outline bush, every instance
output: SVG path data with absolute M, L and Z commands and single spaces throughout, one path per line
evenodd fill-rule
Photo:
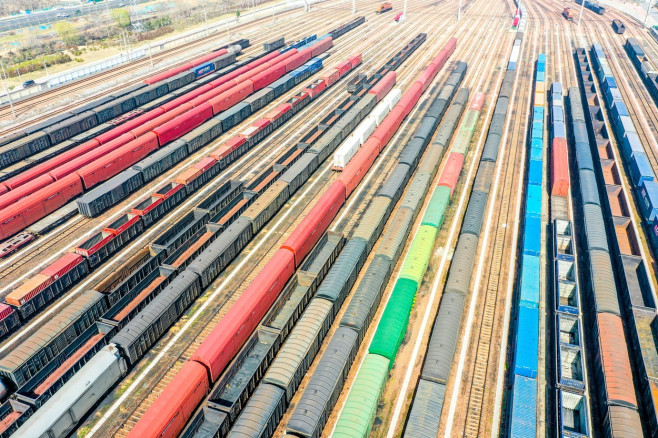
M 170 26 L 166 26 L 149 32 L 144 32 L 137 35 L 138 42 L 139 41 L 151 40 L 166 34 L 174 31 L 174 28 Z
M 62 53 L 58 53 L 51 55 L 42 56 L 31 60 L 25 61 L 15 64 L 7 70 L 7 75 L 10 77 L 18 77 L 18 73 L 23 74 L 46 69 L 44 68 L 44 61 L 48 66 L 60 64 L 72 61 L 72 59 L 69 55 Z

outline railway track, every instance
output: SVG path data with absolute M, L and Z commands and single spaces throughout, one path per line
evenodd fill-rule
M 143 198 L 145 192 L 150 193 L 153 187 L 140 190 L 128 198 L 128 200 L 114 207 L 102 216 L 91 220 L 88 227 L 83 234 L 76 237 L 81 238 L 88 237 L 95 233 L 101 231 L 108 222 L 116 218 L 119 214 L 124 212 L 127 206 L 134 205 L 135 200 Z M 216 148 L 219 143 L 227 138 L 228 134 L 237 132 L 245 125 L 241 124 L 236 128 L 234 128 L 214 142 L 204 148 L 188 158 L 183 162 L 188 164 L 205 155 Z M 0 269 L 7 265 L 20 262 L 26 252 L 34 250 L 39 251 L 39 246 L 35 245 L 31 245 L 23 249 L 12 255 L 5 261 L 0 262 Z M 177 166 L 178 171 L 168 172 L 152 182 L 155 185 L 170 180 L 183 166 Z M 61 232 L 59 228 L 38 239 L 43 246 L 43 242 L 55 237 Z M 316 21 L 321 21 L 327 26 L 341 21 L 342 17 L 331 20 L 327 17 L 323 15 Z M 31 267 L 33 273 L 38 272 L 38 268 L 46 265 L 45 261 L 39 265 Z M 3 289 L 7 289 L 17 285 L 13 283 L 3 284 Z M 307 29 L 298 31 L 301 34 L 308 33 L 310 30 Z M 50 253 L 47 262 L 54 258 L 54 254 Z M 66 249 L 60 249 L 56 255 L 61 255 Z M 314 26 L 315 20 L 309 22 L 309 26 Z M 256 120 L 251 118 L 247 120 Z
M 36 111 L 39 115 L 35 118 L 15 124 L 6 128 L 0 128 L 0 137 L 38 122 L 45 120 L 51 116 L 53 112 L 64 112 L 85 103 L 95 100 L 100 92 L 68 104 L 47 109 L 44 114 L 44 105 L 62 100 L 62 96 L 70 96 L 80 91 L 115 80 L 138 69 L 146 67 L 151 64 L 151 58 L 143 58 L 94 75 L 86 79 L 52 89 L 40 94 L 25 99 L 14 104 L 13 111 L 20 113 L 21 109 L 25 115 Z M 164 60 L 173 56 L 182 56 L 183 60 L 149 72 L 150 76 L 183 64 L 188 61 L 190 51 L 199 48 L 203 48 L 216 39 L 223 41 L 226 34 L 222 32 L 216 32 L 191 43 L 163 51 L 152 57 L 154 63 Z M 268 21 L 272 18 L 268 17 L 232 27 L 229 37 L 234 37 L 240 32 Z M 293 10 L 278 15 L 286 18 L 285 31 L 295 32 L 299 27 L 297 22 L 292 22 L 300 10 Z M 113 87 L 102 90 L 102 94 L 108 94 L 140 81 L 139 77 L 126 83 L 120 83 Z M 7 104 L 6 106 L 0 109 L 0 121 L 12 119 L 12 109 Z M 267 33 L 264 37 L 252 38 L 252 47 L 257 47 L 272 37 Z M 247 49 L 244 54 L 254 54 L 257 50 Z M 300 30 L 292 39 L 298 38 L 304 32 Z
M 0 284 L 3 284 L 6 278 L 16 274 L 20 274 L 26 267 L 29 267 L 32 261 L 44 253 L 48 253 L 51 249 L 60 244 L 70 247 L 71 239 L 75 240 L 77 232 L 88 224 L 90 220 L 82 217 L 81 220 L 68 224 L 55 236 L 46 242 L 42 242 L 38 247 L 34 245 L 28 247 L 28 251 L 23 251 L 19 260 L 14 259 L 14 263 L 9 264 L 0 271 Z M 0 296 L 2 300 L 10 291 L 6 289 Z
M 499 351 L 492 347 L 506 341 L 501 339 L 503 320 L 501 310 L 510 305 L 505 292 L 511 276 L 515 276 L 515 271 L 509 272 L 506 262 L 516 259 L 516 226 L 521 199 L 518 188 L 525 166 L 525 148 L 528 126 L 528 115 L 533 93 L 533 64 L 540 50 L 539 32 L 524 35 L 521 59 L 526 61 L 517 63 L 517 100 L 509 99 L 517 109 L 508 115 L 507 127 L 501 145 L 507 144 L 508 148 L 500 150 L 499 157 L 503 158 L 498 165 L 496 179 L 500 178 L 502 192 L 495 193 L 494 204 L 490 206 L 485 227 L 490 227 L 491 242 L 485 248 L 486 240 L 480 243 L 480 262 L 486 260 L 484 267 L 475 267 L 483 274 L 475 279 L 473 293 L 480 291 L 475 304 L 473 327 L 470 338 L 461 338 L 465 342 L 461 347 L 472 362 L 464 375 L 455 377 L 456 385 L 463 382 L 460 392 L 453 388 L 452 396 L 458 393 L 467 399 L 465 410 L 459 409 L 455 414 L 452 431 L 464 436 L 473 437 L 488 435 L 490 424 L 483 420 L 482 412 L 491 412 L 490 406 L 493 400 L 493 393 L 487 389 L 495 386 L 497 371 L 496 367 Z M 511 132 L 506 141 L 505 136 Z M 492 216 L 494 210 L 497 216 Z
M 496 33 L 503 36 L 504 32 L 497 32 L 507 19 L 496 10 L 493 15 L 499 20 L 491 20 L 490 27 L 481 26 L 481 23 L 477 23 L 477 18 L 473 18 L 473 22 L 463 26 L 467 29 L 477 28 L 484 32 L 482 36 L 475 33 L 469 34 L 466 38 L 466 42 L 461 38 L 458 47 L 462 48 L 462 52 L 453 54 L 453 59 L 457 59 L 466 61 L 470 63 L 469 71 L 466 76 L 471 78 L 466 80 L 461 86 L 471 87 L 473 92 L 481 90 L 480 86 L 482 82 L 478 78 L 485 76 L 489 87 L 486 90 L 491 89 L 491 84 L 496 81 L 498 75 L 493 66 L 488 66 L 489 61 L 498 65 L 500 58 L 492 58 L 487 61 L 487 56 L 481 56 L 474 61 L 469 58 L 475 55 L 480 55 L 497 53 L 499 50 L 503 53 L 507 53 L 511 40 L 507 40 L 505 45 L 497 38 L 489 43 L 494 46 L 484 50 L 480 47 L 476 49 L 468 49 L 473 42 L 476 44 L 489 34 Z M 400 410 L 402 409 L 402 404 L 408 404 L 405 395 L 405 385 L 401 391 L 398 385 L 388 385 L 385 391 L 382 403 L 379 405 L 384 407 L 378 413 L 378 420 L 373 432 L 374 436 L 395 436 L 401 432 L 400 427 L 404 424 L 398 424 Z M 419 363 L 414 356 L 408 359 L 411 344 L 407 344 L 406 346 L 402 346 L 396 362 L 409 363 L 411 364 L 408 369 L 396 366 L 392 369 L 389 381 L 398 383 L 404 379 L 404 372 L 410 373 L 412 368 L 416 368 L 415 372 L 419 372 Z M 424 285 L 419 292 L 414 309 L 424 309 L 432 306 L 431 301 L 428 305 L 426 301 L 428 293 Z M 415 321 L 418 319 L 418 311 L 414 310 L 410 318 L 410 326 L 408 330 L 409 336 L 413 337 L 417 335 L 417 328 L 414 328 Z M 356 373 L 354 366 L 344 387 L 349 388 L 349 383 Z M 336 417 L 336 408 L 325 431 L 330 431 L 332 422 Z M 475 9 L 472 13 L 474 17 L 478 17 L 479 11 L 475 10 L 478 6 L 478 4 L 472 4 L 468 7 Z M 389 400 L 395 400 L 397 397 L 398 401 L 395 411 L 391 410 L 392 406 Z M 359 363 L 365 351 L 361 351 L 355 362 Z M 480 9 L 490 7 L 482 2 L 479 5 Z M 344 394 L 337 403 L 337 407 L 340 406 L 344 398 Z M 449 223 L 451 219 L 452 214 L 446 217 L 445 223 Z M 444 245 L 442 248 L 444 254 L 449 251 Z M 468 13 L 462 19 L 468 21 L 469 17 Z M 439 236 L 439 240 L 443 245 L 443 238 Z M 471 170 L 477 161 L 471 163 Z M 376 315 L 374 321 L 378 321 L 379 315 Z M 497 80 L 502 82 L 502 75 Z M 442 278 L 441 272 L 436 277 Z M 367 342 L 363 342 L 366 346 L 365 350 L 367 351 Z M 384 306 L 380 305 L 380 313 Z M 371 330 L 376 324 L 371 324 Z M 473 159 L 479 155 L 478 151 Z M 367 340 L 371 335 L 366 335 Z M 473 88 L 476 82 L 479 84 Z M 423 334 L 421 331 L 420 335 L 421 339 Z M 447 246 L 452 246 L 448 242 Z M 404 405 L 404 410 L 408 407 Z M 468 180 L 472 179 L 469 175 Z M 386 301 L 383 299 L 382 304 Z
M 497 434 L 503 394 L 491 390 L 504 382 L 509 318 L 518 263 L 516 257 L 525 165 L 528 112 L 532 101 L 535 57 L 542 51 L 548 56 L 546 84 L 560 80 L 565 89 L 577 84 L 572 49 L 579 45 L 577 29 L 559 15 L 561 5 L 550 3 L 528 5 L 529 18 L 500 152 L 483 232 L 489 236 L 480 242 L 474 285 L 467 298 L 469 322 L 467 330 L 463 325 L 455 359 L 445 401 L 440 435 L 477 437 Z M 231 308 L 281 244 L 336 177 L 326 162 L 204 293 L 101 404 L 82 427 L 93 435 L 125 437 L 210 332 Z M 511 23 L 511 1 L 491 2 L 475 0 L 466 4 L 459 26 L 446 20 L 436 24 L 434 14 L 451 15 L 454 7 L 443 2 L 428 4 L 419 0 L 411 3 L 406 24 L 392 29 L 391 16 L 368 14 L 368 23 L 341 38 L 324 65 L 330 65 L 354 51 L 364 51 L 364 63 L 358 72 L 372 71 L 419 31 L 427 31 L 428 39 L 398 71 L 398 83 L 409 81 L 430 52 L 449 36 L 458 35 L 460 44 L 437 80 L 444 80 L 451 62 L 462 59 L 470 64 L 462 86 L 471 87 L 471 96 L 477 91 L 486 90 L 489 103 L 492 90 L 498 90 L 502 77 L 496 67 L 505 69 L 511 39 L 503 29 Z M 0 356 L 26 337 L 74 295 L 92 287 L 124 260 L 142 249 L 176 218 L 190 211 L 204 197 L 229 179 L 248 181 L 292 146 L 306 129 L 321 118 L 324 109 L 344 96 L 344 87 L 351 75 L 301 112 L 184 203 L 144 233 L 15 336 L 0 345 Z M 451 207 L 438 240 L 441 264 L 429 267 L 428 283 L 420 288 L 405 340 L 393 370 L 381 401 L 373 436 L 390 438 L 401 433 L 409 403 L 407 396 L 418 374 L 445 278 L 445 267 L 454 244 L 454 230 L 459 230 L 463 209 Z M 632 64 L 620 47 L 619 37 L 610 34 L 596 16 L 582 21 L 586 39 L 598 38 L 610 56 L 620 89 L 627 100 L 634 96 L 642 103 L 629 110 L 646 145 L 658 127 L 658 114 L 651 111 L 653 103 Z M 143 197 L 144 189 L 97 219 L 82 219 L 39 241 L 44 246 L 27 248 L 17 257 L 0 265 L 0 282 L 17 282 L 27 268 L 35 270 L 53 253 L 60 254 L 83 234 L 89 235 Z M 370 198 L 392 170 L 398 151 L 390 145 L 332 226 L 348 235 L 357 224 Z M 167 181 L 258 117 L 257 113 L 153 182 L 153 187 Z M 476 133 L 481 139 L 468 155 L 469 179 L 458 185 L 467 195 L 490 119 L 491 108 Z M 346 19 L 335 11 L 322 10 L 302 28 L 293 30 L 299 34 Z M 538 419 L 550 431 L 551 402 L 545 393 L 552 385 L 551 381 L 540 383 Z M 547 347 L 545 319 L 542 315 L 540 335 L 540 364 L 539 381 L 552 375 L 542 372 L 553 354 Z M 418 123 L 413 113 L 397 135 L 405 139 Z M 295 406 L 314 369 L 312 365 L 290 405 Z M 334 410 L 323 436 L 332 430 L 338 409 Z M 651 164 L 658 169 L 658 153 L 651 147 Z M 369 342 L 364 342 L 354 364 L 360 363 Z M 275 436 L 283 435 L 288 416 L 284 417 Z M 356 374 L 356 365 L 349 376 L 345 389 Z M 383 300 L 374 321 L 378 320 L 385 305 Z M 643 124 L 638 122 L 641 114 L 650 114 Z M 343 392 L 336 406 L 341 406 L 347 391 Z M 540 311 L 543 316 L 546 304 L 543 297 Z M 365 339 L 372 338 L 374 322 Z M 544 294 L 551 293 L 550 286 L 544 286 Z M 339 321 L 347 303 L 334 321 Z M 633 23 L 629 32 L 638 32 Z M 373 257 L 368 258 L 363 273 Z M 618 154 L 615 139 L 611 139 Z
M 251 244 L 236 261 L 241 269 L 221 275 L 216 283 L 223 282 L 214 291 L 219 294 L 220 302 L 213 303 L 214 312 L 204 312 L 216 315 L 210 320 L 198 324 L 200 332 L 186 334 L 184 339 L 178 339 L 174 348 L 176 352 L 171 351 L 167 352 L 167 359 L 174 357 L 176 365 L 168 367 L 164 364 L 153 372 L 157 375 L 153 379 L 149 378 L 148 388 L 153 388 L 143 400 L 144 391 L 135 396 L 138 400 L 128 400 L 128 410 L 132 410 L 125 420 L 111 421 L 112 425 L 98 430 L 102 436 L 113 434 L 117 436 L 123 436 L 135 424 L 137 420 L 146 410 L 175 373 L 174 372 L 187 357 L 195 350 L 197 345 L 202 341 L 234 301 L 240 296 L 251 280 L 268 259 L 266 255 L 273 246 L 282 241 L 288 233 L 294 229 L 294 225 L 304 217 L 303 213 L 309 209 L 317 196 L 333 179 L 329 163 L 320 171 L 320 177 L 314 175 L 311 185 L 321 184 L 321 188 L 313 189 L 315 193 L 310 198 L 304 194 L 299 198 L 295 197 L 290 200 L 295 204 L 300 203 L 304 198 L 303 207 L 304 211 L 294 210 L 287 210 L 286 214 L 296 215 L 291 225 L 291 219 L 275 217 L 273 221 L 279 220 L 273 227 L 268 226 L 268 235 L 261 241 L 259 235 L 258 242 L 253 248 Z M 381 41 L 381 45 L 389 48 L 386 43 L 390 44 L 391 50 L 377 50 L 377 44 L 373 45 L 366 39 L 361 41 L 362 48 L 368 47 L 364 59 L 372 59 L 368 54 L 371 50 L 378 55 L 377 61 L 373 59 L 373 65 L 391 56 L 399 47 L 404 40 L 405 42 L 417 33 L 417 29 L 410 29 L 407 33 L 399 36 L 399 40 L 393 44 L 389 41 Z M 261 259 L 250 263 L 248 267 L 241 267 L 242 263 L 253 254 Z M 243 272 L 250 272 L 246 278 L 232 279 L 232 275 L 242 275 Z M 284 219 L 286 230 L 278 230 L 279 223 Z M 113 425 L 125 423 L 125 427 L 116 431 Z M 158 354 L 158 346 L 146 358 L 152 358 L 154 354 Z M 161 346 L 169 339 L 165 338 L 157 345 Z M 167 373 L 163 376 L 157 376 L 163 369 Z M 352 46 L 346 52 L 352 52 L 357 49 Z M 127 408 L 126 403 L 122 403 L 122 409 Z M 404 75 L 404 68 L 399 72 Z M 138 405 L 133 409 L 132 404 Z
M 327 26 L 333 23 L 337 23 L 341 20 L 333 16 L 325 17 L 325 15 L 329 15 L 329 13 L 323 10 L 323 15 L 310 21 L 306 24 L 311 29 L 317 29 L 318 25 Z M 28 251 L 39 250 L 38 246 L 31 244 L 13 254 L 9 258 L 10 262 L 6 261 L 7 260 L 0 262 L 0 269 L 1 269 L 11 263 L 12 264 L 24 258 L 24 254 Z M 295 33 L 291 40 L 293 40 L 303 35 L 308 34 L 309 30 L 307 28 L 301 29 L 299 28 L 295 29 L 294 25 L 292 25 Z M 40 236 L 39 240 L 42 245 L 44 240 L 51 238 L 61 231 L 57 230 L 54 230 L 44 236 Z M 93 233 L 102 230 L 102 226 L 98 226 L 94 228 Z M 254 43 L 254 49 L 259 43 Z M 289 30 L 283 29 L 283 33 Z M 267 38 L 262 38 L 264 42 Z M 91 235 L 89 232 L 87 235 Z
M 599 25 L 599 38 L 587 37 L 588 49 L 594 42 L 600 42 L 609 54 L 610 64 L 616 79 L 618 87 L 626 103 L 635 127 L 645 149 L 646 154 L 654 171 L 658 171 L 658 151 L 655 140 L 654 130 L 658 125 L 658 116 L 653 107 L 653 101 L 646 89 L 630 60 L 622 49 L 613 49 L 605 33 L 605 29 L 601 30 Z M 648 239 L 644 227 L 635 225 L 642 222 L 642 216 L 634 197 L 630 192 L 626 191 L 636 230 L 636 234 L 639 238 L 640 250 L 647 263 L 652 275 L 650 277 L 655 289 L 658 285 L 656 281 L 658 273 L 658 267 L 656 258 L 648 243 Z M 621 158 L 621 148 L 613 131 L 607 114 L 606 121 L 610 135 L 610 140 L 616 163 L 620 165 L 625 162 Z M 631 187 L 623 165 L 620 171 L 625 186 Z M 648 113 L 650 122 L 644 118 Z M 634 23 L 626 29 L 635 27 Z M 613 29 L 607 29 L 608 34 Z M 614 39 L 617 34 L 612 34 Z
M 259 144 L 211 182 L 192 196 L 158 223 L 150 228 L 111 259 L 92 273 L 83 281 L 34 319 L 31 325 L 43 324 L 51 314 L 57 311 L 72 298 L 84 291 L 92 288 L 103 279 L 103 275 L 118 267 L 121 263 L 140 250 L 148 246 L 150 242 L 175 220 L 190 211 L 207 195 L 230 179 L 245 179 L 249 174 L 256 173 L 270 165 L 272 157 L 284 153 L 292 144 L 280 142 L 288 137 L 288 130 L 295 131 L 308 128 L 308 123 L 298 115 L 283 129 L 279 130 Z M 144 191 L 151 192 L 152 187 L 157 187 L 171 180 L 191 163 L 208 154 L 233 134 L 240 132 L 263 113 L 259 112 L 223 135 L 214 142 L 198 151 L 178 166 L 151 182 L 149 187 L 138 192 L 108 211 L 104 215 L 89 222 L 94 227 L 89 231 L 81 230 L 82 235 L 77 237 L 76 242 L 95 233 L 144 197 Z M 70 248 L 72 242 L 68 242 L 62 247 L 49 253 L 40 252 L 42 260 L 26 274 L 33 274 Z M 334 88 L 325 93 L 322 100 L 312 103 L 305 111 L 309 112 L 322 108 L 322 103 L 332 99 L 337 99 L 339 92 Z M 333 56 L 325 61 L 328 66 L 355 51 L 353 45 L 333 51 Z M 4 341 L 0 348 L 0 356 L 22 338 L 21 331 Z M 5 278 L 5 289 L 2 293 L 7 293 L 28 275 L 24 274 L 11 280 Z M 283 102 L 295 93 L 291 91 L 276 102 Z M 364 65 L 374 66 L 370 60 L 365 60 Z M 346 17 L 336 17 L 337 21 L 344 21 Z M 357 38 L 348 34 L 347 41 Z M 302 89 L 299 85 L 292 90 Z M 314 118 L 319 121 L 319 116 Z

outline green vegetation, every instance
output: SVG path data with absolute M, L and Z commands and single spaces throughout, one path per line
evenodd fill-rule
M 60 21 L 55 23 L 53 27 L 57 33 L 60 38 L 67 44 L 75 44 L 78 40 L 78 34 L 76 29 L 73 24 L 67 21 Z
M 6 66 L 7 77 L 19 77 L 19 73 L 22 74 L 28 73 L 45 69 L 45 65 L 49 66 L 69 62 L 73 60 L 68 54 L 62 53 L 56 53 L 56 54 L 41 56 L 36 58 L 11 65 L 8 69 Z
M 131 21 L 130 14 L 127 9 L 113 9 L 111 12 L 111 16 L 119 27 L 123 29 L 127 29 L 131 25 Z
M 169 15 L 165 15 L 154 19 L 147 20 L 142 23 L 146 31 L 151 31 L 159 29 L 163 27 L 170 26 L 174 23 Z

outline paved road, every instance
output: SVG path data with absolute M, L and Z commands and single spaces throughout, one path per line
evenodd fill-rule
M 62 20 L 68 20 L 76 17 L 119 7 L 124 3 L 129 6 L 133 4 L 133 0 L 106 0 L 102 2 L 61 8 L 57 10 L 53 9 L 51 10 L 0 18 L 0 32 L 4 32 L 17 29 L 47 24 Z M 143 3 L 149 0 L 134 0 L 134 3 Z M 57 16 L 62 14 L 69 14 L 65 17 Z M 76 14 L 79 9 L 80 13 Z

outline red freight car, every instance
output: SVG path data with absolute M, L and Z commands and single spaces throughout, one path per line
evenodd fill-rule
M 437 186 L 442 186 L 449 187 L 451 196 L 453 194 L 459 178 L 463 165 L 464 158 L 462 154 L 453 152 L 449 156 L 438 181 Z
M 402 108 L 406 111 L 407 115 L 415 105 L 423 92 L 423 83 L 416 81 L 405 93 L 401 98 L 399 102 L 396 106 Z
M 370 138 L 376 138 L 379 142 L 380 151 L 385 147 L 388 142 L 396 132 L 400 124 L 406 115 L 406 113 L 400 105 L 396 105 L 393 109 L 384 119 L 371 135 Z
M 79 177 L 75 175 L 69 175 L 63 178 L 62 178 L 30 196 L 35 196 L 35 198 L 40 199 L 43 204 L 46 214 L 49 214 L 66 204 L 73 198 L 79 195 L 83 192 L 82 184 Z
M 158 138 L 154 133 L 150 132 L 134 140 L 114 151 L 81 168 L 77 172 L 83 182 L 86 189 L 90 189 L 97 184 L 110 178 L 134 164 L 158 148 Z
M 65 176 L 73 173 L 92 163 L 101 158 L 106 156 L 114 151 L 119 149 L 134 140 L 134 137 L 129 133 L 121 136 L 103 145 L 101 145 L 92 150 L 65 163 L 50 171 L 50 174 L 54 179 L 58 180 Z
M 434 64 L 430 64 L 424 71 L 421 75 L 417 82 L 421 83 L 423 92 L 425 91 L 430 84 L 432 79 L 436 74 L 438 67 Z
M 378 102 L 386 96 L 388 92 L 392 89 L 396 82 L 396 71 L 390 71 L 385 75 L 384 75 L 380 81 L 372 87 L 369 91 L 370 94 L 375 94 Z
M 569 165 L 568 160 L 566 138 L 554 138 L 552 143 L 551 156 L 552 195 L 564 197 L 568 195 L 569 185 Z
M 476 93 L 473 99 L 469 108 L 469 109 L 479 111 L 481 111 L 484 105 L 485 97 L 485 93 L 481 92 L 477 92 L 479 93 Z
M 300 266 L 305 256 L 309 254 L 315 244 L 320 238 L 345 202 L 346 196 L 345 186 L 339 182 L 334 182 L 331 185 L 284 243 L 282 248 L 287 248 L 294 254 L 296 267 Z
M 65 163 L 67 163 L 76 158 L 85 154 L 99 146 L 98 142 L 95 140 L 90 140 L 70 150 L 64 152 L 51 159 L 39 164 L 28 170 L 5 181 L 5 184 L 12 190 L 31 181 L 40 176 L 43 175 Z
M 326 87 L 330 87 L 332 85 L 340 79 L 340 73 L 339 71 L 335 69 L 331 69 L 320 76 L 320 79 L 324 81 L 326 85 Z
M 346 187 L 346 196 L 348 196 L 355 190 L 359 183 L 368 171 L 380 152 L 379 142 L 380 141 L 372 137 L 366 141 L 355 155 L 343 169 L 340 176 L 337 181 L 339 181 Z
M 335 65 L 334 68 L 339 71 L 341 77 L 347 73 L 352 67 L 350 61 L 344 61 Z
M 8 294 L 5 298 L 5 302 L 16 307 L 20 307 L 29 302 L 47 287 L 55 281 L 50 276 L 40 273 L 31 277 L 26 281 Z
M 291 110 L 292 106 L 292 105 L 288 103 L 284 103 L 267 112 L 264 116 L 267 120 L 268 119 L 273 122 L 281 117 L 287 112 Z
M 116 127 L 105 133 L 99 135 L 95 138 L 102 144 L 106 143 L 124 134 L 128 133 L 134 129 L 147 123 L 148 122 L 165 113 L 163 107 L 159 107 L 128 121 L 127 122 Z
M 130 213 L 126 213 L 121 216 L 118 220 L 116 220 L 111 224 L 104 228 L 103 232 L 109 233 L 115 236 L 118 236 L 123 233 L 130 228 L 140 221 L 140 216 Z
M 253 92 L 253 83 L 250 79 L 227 91 L 209 100 L 209 102 L 213 108 L 213 113 L 216 115 L 238 103 L 248 96 Z
M 157 135 L 158 139 L 159 145 L 162 146 L 176 139 L 189 132 L 203 123 L 213 117 L 213 110 L 211 105 L 206 103 L 187 112 L 153 129 L 153 133 Z
M 234 79 L 247 72 L 279 56 L 279 52 L 275 51 L 256 60 L 238 69 L 215 80 L 209 83 L 215 88 L 229 81 Z
M 78 175 L 68 175 L 28 196 L 22 201 L 0 211 L 0 239 L 4 239 L 13 235 L 64 205 L 73 198 L 83 193 L 82 184 Z
M 130 432 L 128 436 L 134 438 L 158 437 L 163 438 L 175 438 L 185 425 L 198 405 L 209 391 L 209 385 L 206 367 L 196 362 L 190 361 L 185 364 L 166 388 L 158 397 L 150 408 Z
M 232 89 L 238 85 L 236 80 L 231 80 L 217 87 L 210 90 L 205 93 L 190 100 L 189 103 L 194 107 L 200 106 L 209 102 L 209 100 L 219 95 Z
M 361 53 L 357 53 L 348 57 L 348 59 L 351 65 L 352 69 L 356 67 L 361 64 L 362 60 L 362 55 Z
M 9 191 L 9 189 L 4 183 L 0 183 L 0 195 L 5 193 Z
M 75 267 L 84 262 L 83 257 L 78 254 L 74 253 L 67 253 L 56 261 L 44 269 L 41 274 L 49 276 L 55 281 L 70 271 Z
M 283 76 L 286 72 L 284 64 L 279 66 L 271 68 L 252 77 L 253 82 L 253 86 L 254 92 L 264 88 L 270 84 Z
M 204 85 L 186 93 L 164 104 L 159 108 L 163 109 L 166 113 L 170 111 L 185 103 L 190 102 L 197 97 L 202 95 L 207 92 L 214 88 L 209 84 Z
M 314 82 L 308 87 L 303 90 L 308 93 L 311 98 L 314 98 L 323 91 L 326 87 L 326 82 L 320 79 Z
M 54 180 L 50 175 L 46 174 L 40 176 L 25 184 L 15 189 L 0 196 L 0 210 L 1 210 L 10 206 L 21 199 L 45 187 L 53 182 Z
M 279 249 L 270 260 L 224 317 L 219 322 L 210 334 L 193 355 L 191 359 L 206 366 L 210 372 L 212 381 L 216 381 L 229 363 L 244 343 L 249 337 L 295 270 L 294 257 L 290 251 L 285 249 Z M 169 386 L 164 392 L 169 392 Z
M 154 118 L 153 119 L 133 128 L 130 133 L 136 138 L 146 133 L 151 131 L 157 127 L 192 109 L 193 105 L 190 103 L 185 103 L 176 108 L 162 114 Z
M 75 252 L 79 254 L 88 258 L 110 243 L 115 237 L 115 235 L 104 231 L 97 233 L 76 247 Z
M 310 47 L 297 53 L 285 61 L 285 66 L 287 74 L 288 73 L 298 68 L 311 59 L 312 55 L 312 51 Z

